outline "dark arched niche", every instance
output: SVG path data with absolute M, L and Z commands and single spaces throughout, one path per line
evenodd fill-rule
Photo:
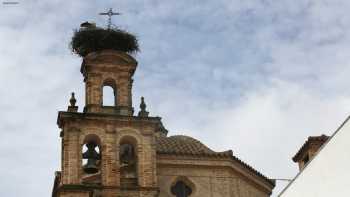
M 137 168 L 138 164 L 138 159 L 136 147 L 137 147 L 137 142 L 133 137 L 127 136 L 122 138 L 119 144 L 119 154 L 120 176 L 121 187 L 137 186 L 138 178 Z
M 171 186 L 170 191 L 172 192 L 170 193 L 174 195 L 177 197 L 190 197 L 194 192 L 194 188 L 195 190 L 194 184 L 186 177 L 180 176 L 182 177 L 178 177 Z

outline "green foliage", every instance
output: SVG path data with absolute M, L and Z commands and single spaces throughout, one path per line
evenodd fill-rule
M 126 31 L 115 28 L 111 29 L 104 29 L 94 27 L 96 28 L 80 28 L 79 30 L 75 30 L 70 46 L 73 53 L 75 53 L 82 57 L 86 56 L 88 53 L 93 52 L 100 51 L 106 49 L 111 49 L 121 51 L 128 53 L 134 53 L 139 51 L 139 47 L 138 42 L 136 37 Z

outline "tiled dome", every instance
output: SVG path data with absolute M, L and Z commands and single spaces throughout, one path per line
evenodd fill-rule
M 199 141 L 189 136 L 178 135 L 168 137 L 162 136 L 156 138 L 156 148 L 157 154 L 174 155 L 196 156 L 207 157 L 217 157 L 230 159 L 231 161 L 236 162 L 253 173 L 261 177 L 269 182 L 273 185 L 275 185 L 275 181 L 266 177 L 256 170 L 235 156 L 233 154 L 232 150 L 221 152 L 215 152 Z
M 232 156 L 232 151 L 218 152 L 216 152 L 210 149 L 202 143 L 199 141 L 195 139 L 188 136 L 178 135 L 174 135 L 176 136 L 164 137 L 158 137 L 157 140 L 156 144 L 157 148 L 157 153 L 162 154 L 174 154 L 191 155 L 212 156 Z

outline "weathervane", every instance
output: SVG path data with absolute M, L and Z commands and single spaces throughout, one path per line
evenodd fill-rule
M 109 30 L 112 24 L 112 16 L 115 15 L 121 15 L 121 13 L 115 12 L 114 13 L 111 7 L 108 11 L 108 12 L 103 13 L 99 13 L 99 15 L 107 15 L 108 17 L 108 23 L 107 27 Z

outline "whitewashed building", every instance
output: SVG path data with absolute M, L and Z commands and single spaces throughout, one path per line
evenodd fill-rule
M 293 160 L 299 163 L 300 172 L 279 195 L 281 197 L 341 197 L 350 196 L 350 183 L 349 179 L 350 175 L 350 122 L 348 117 L 343 124 L 337 129 L 331 137 L 325 136 L 309 137 L 308 139 L 302 147 L 294 157 Z

